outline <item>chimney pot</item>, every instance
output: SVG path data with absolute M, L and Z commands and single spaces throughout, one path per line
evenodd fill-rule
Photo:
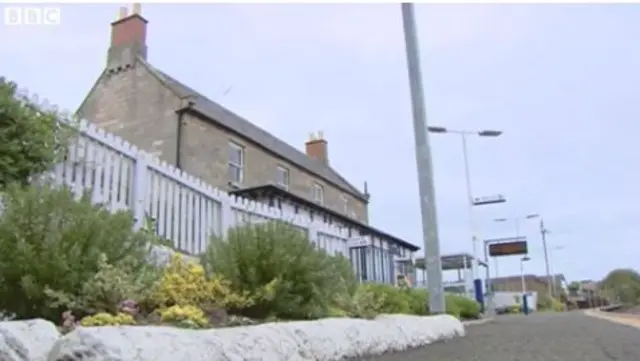
M 136 61 L 135 57 L 140 57 L 146 60 L 147 51 L 146 42 L 147 20 L 140 15 L 141 5 L 137 3 L 133 5 L 133 10 L 129 15 L 127 7 L 121 7 L 119 13 L 120 18 L 112 23 L 111 40 L 110 48 L 108 54 L 108 67 L 128 65 Z
M 141 3 L 134 3 L 132 7 L 132 13 L 135 14 L 141 14 Z
M 321 131 L 316 134 L 312 133 L 311 132 L 309 141 L 305 143 L 306 153 L 310 158 L 316 159 L 322 162 L 327 165 L 329 164 L 328 157 L 328 152 L 327 141 L 325 140 Z

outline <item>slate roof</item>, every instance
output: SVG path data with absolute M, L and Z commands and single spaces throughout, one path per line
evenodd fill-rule
M 301 151 L 274 136 L 247 120 L 232 112 L 198 92 L 178 81 L 140 58 L 147 67 L 170 88 L 182 97 L 187 97 L 194 102 L 192 109 L 210 120 L 255 143 L 326 181 L 347 193 L 363 201 L 368 202 L 368 196 L 351 184 L 334 169 L 318 160 L 311 158 Z

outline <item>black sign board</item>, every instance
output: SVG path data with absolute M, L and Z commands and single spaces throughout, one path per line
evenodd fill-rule
M 528 253 L 527 241 L 511 241 L 513 242 L 495 243 L 489 245 L 489 254 L 493 257 L 502 256 L 523 255 Z

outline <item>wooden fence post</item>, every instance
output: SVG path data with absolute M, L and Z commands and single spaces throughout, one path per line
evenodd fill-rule
M 132 190 L 131 207 L 135 222 L 135 231 L 139 230 L 144 224 L 146 220 L 146 203 L 147 199 L 149 171 L 148 166 L 148 162 L 146 153 L 142 151 L 138 151 L 135 158 L 135 162 L 132 177 L 131 176 L 132 184 Z

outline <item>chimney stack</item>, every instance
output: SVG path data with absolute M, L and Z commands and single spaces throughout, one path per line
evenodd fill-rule
M 135 62 L 136 57 L 140 57 L 146 60 L 147 54 L 146 38 L 147 24 L 147 20 L 142 17 L 141 12 L 141 6 L 138 2 L 132 5 L 132 11 L 129 15 L 127 6 L 119 8 L 119 16 L 117 20 L 112 23 L 111 42 L 108 54 L 108 68 L 121 67 L 131 65 Z
M 322 131 L 318 131 L 317 133 L 311 133 L 309 139 L 305 144 L 306 148 L 306 154 L 311 158 L 313 158 L 323 162 L 327 166 L 329 162 L 328 157 L 328 152 L 327 141 L 324 139 Z

